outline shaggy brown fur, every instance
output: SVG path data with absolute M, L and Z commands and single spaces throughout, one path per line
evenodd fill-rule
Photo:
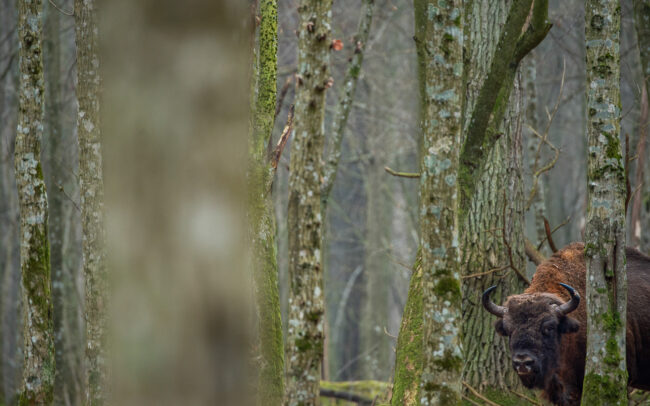
M 586 297 L 585 290 L 586 274 L 583 243 L 572 243 L 538 266 L 530 286 L 521 294 L 508 297 L 505 306 L 508 310 L 503 318 L 494 323 L 498 333 L 509 337 L 511 352 L 531 354 L 538 362 L 534 369 L 535 374 L 519 375 L 525 386 L 543 389 L 546 398 L 557 405 L 578 405 L 580 401 L 584 372 L 586 348 Z M 626 250 L 628 282 L 627 343 L 627 362 L 630 386 L 650 390 L 650 258 L 633 249 Z M 570 295 L 559 283 L 569 284 L 578 292 L 582 299 L 577 309 L 566 316 L 557 313 L 553 308 L 571 299 Z

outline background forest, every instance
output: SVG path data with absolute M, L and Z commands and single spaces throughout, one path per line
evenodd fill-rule
M 136 1 L 100 2 L 101 71 L 103 87 L 102 118 L 109 245 L 109 267 L 114 287 L 111 299 L 116 404 L 244 404 L 252 386 L 248 378 L 258 365 L 245 361 L 260 350 L 251 337 L 260 337 L 251 274 L 238 271 L 250 268 L 244 209 L 251 196 L 247 175 L 246 138 L 255 97 L 250 81 L 260 55 L 251 56 L 250 9 L 237 0 L 214 2 Z M 326 155 L 336 151 L 335 136 L 342 137 L 340 160 L 323 205 L 322 257 L 324 353 L 321 388 L 330 396 L 360 396 L 354 403 L 389 401 L 400 331 L 421 236 L 418 179 L 407 176 L 420 173 L 421 107 L 414 2 L 409 0 L 335 0 L 331 14 L 332 49 L 324 102 L 324 134 Z M 498 293 L 499 298 L 524 289 L 514 267 L 531 279 L 536 267 L 524 255 L 523 232 L 544 257 L 552 253 L 545 229 L 546 218 L 556 248 L 584 239 L 587 209 L 586 63 L 584 2 L 579 0 L 548 0 L 548 20 L 554 25 L 544 40 L 520 63 L 504 124 L 509 129 L 495 158 L 494 178 L 523 181 L 519 189 L 500 184 L 487 198 L 492 211 L 504 212 L 497 225 L 478 219 L 483 230 L 499 228 L 500 232 L 477 232 L 471 240 L 486 252 L 485 258 L 471 258 L 481 269 L 463 271 L 465 276 L 510 264 L 489 276 L 513 288 Z M 49 206 L 49 235 L 56 371 L 52 404 L 81 405 L 85 400 L 84 351 L 86 347 L 78 145 L 74 0 L 43 1 L 44 114 L 41 159 Z M 24 360 L 20 252 L 20 222 L 13 158 L 18 116 L 19 56 L 16 4 L 14 0 L 0 0 L 0 404 L 13 404 L 20 390 Z M 276 233 L 279 298 L 284 341 L 292 335 L 290 256 L 291 162 L 297 130 L 285 141 L 287 120 L 299 109 L 299 0 L 277 0 L 277 102 L 273 103 L 271 147 L 285 139 L 266 197 L 272 205 Z M 632 0 L 621 0 L 621 130 L 631 202 L 627 214 L 627 244 L 650 254 L 650 160 L 646 149 L 648 105 Z M 463 377 L 482 393 L 516 386 L 505 351 L 500 359 L 475 357 L 479 366 Z M 474 27 L 486 48 L 494 47 L 511 1 L 474 0 Z M 483 320 L 472 325 L 497 352 L 506 348 L 475 297 L 465 296 L 478 311 L 463 318 Z M 362 48 L 355 38 L 369 9 L 373 12 Z M 347 92 L 351 61 L 361 53 L 363 58 L 353 70 L 357 91 Z M 347 122 L 340 115 L 346 96 L 350 107 Z M 469 396 L 473 404 L 492 404 L 478 396 Z M 347 404 L 329 397 L 322 397 L 323 404 Z M 472 288 L 479 292 L 492 283 L 486 281 Z

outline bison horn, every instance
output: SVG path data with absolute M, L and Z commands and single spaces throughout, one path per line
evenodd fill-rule
M 578 306 L 580 302 L 580 296 L 575 290 L 575 289 L 568 285 L 563 283 L 559 284 L 566 289 L 569 293 L 571 297 L 569 301 L 559 306 L 558 310 L 561 314 L 565 315 L 575 310 Z
M 492 291 L 497 288 L 496 286 L 492 286 L 485 291 L 482 296 L 482 303 L 485 309 L 489 312 L 501 318 L 505 315 L 507 309 L 506 307 L 497 305 L 490 300 L 489 296 Z

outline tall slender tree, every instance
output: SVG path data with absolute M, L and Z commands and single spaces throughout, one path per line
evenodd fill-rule
M 22 290 L 24 321 L 23 327 L 25 360 L 20 404 L 45 405 L 52 403 L 55 366 L 51 290 L 50 253 L 48 235 L 48 216 L 47 195 L 41 167 L 40 157 L 44 115 L 44 95 L 42 31 L 42 2 L 22 0 L 18 2 L 20 55 L 19 115 L 15 148 L 15 167 L 20 209 Z
M 331 43 L 331 12 L 332 0 L 317 1 L 301 0 L 298 7 L 299 17 L 299 28 L 298 63 L 294 137 L 292 141 L 289 186 L 288 224 L 289 250 L 290 303 L 286 349 L 287 368 L 286 405 L 309 405 L 318 404 L 324 340 L 324 294 L 320 251 L 322 242 L 321 186 L 323 146 L 323 125 L 326 90 L 333 84 L 329 74 L 329 66 Z
M 625 199 L 626 193 L 624 164 L 620 144 L 620 123 L 621 111 L 620 88 L 620 30 L 621 12 L 619 0 L 587 0 L 585 8 L 585 35 L 587 54 L 587 128 L 588 150 L 587 169 L 588 195 L 587 222 L 585 232 L 585 255 L 587 267 L 587 350 L 582 405 L 627 405 L 626 335 L 627 280 L 625 262 Z
M 423 271 L 423 317 L 424 361 L 420 392 L 420 404 L 425 405 L 458 405 L 461 400 L 462 345 L 461 338 L 461 282 L 460 273 L 457 177 L 462 126 L 463 56 L 462 1 L 415 0 L 416 44 L 419 59 L 420 95 L 421 154 L 420 161 L 420 231 L 421 263 Z
M 99 93 L 101 81 L 99 74 L 98 33 L 96 4 L 94 0 L 75 0 L 75 36 L 77 55 L 77 83 L 76 92 L 79 108 L 77 119 L 77 126 L 79 145 L 79 163 L 83 242 L 82 246 L 83 270 L 85 279 L 86 365 L 86 403 L 92 405 L 103 405 L 108 395 L 108 364 L 106 352 L 107 324 L 107 311 L 109 300 L 108 276 L 105 257 L 104 200 L 102 149 L 100 129 L 100 108 Z
M 250 237 L 253 243 L 254 273 L 258 322 L 259 374 L 258 404 L 281 406 L 284 394 L 284 355 L 278 281 L 278 271 L 276 255 L 276 224 L 271 191 L 274 170 L 267 149 L 272 133 L 275 119 L 277 68 L 277 0 L 261 0 L 259 9 L 259 37 L 254 68 L 253 110 L 251 127 L 252 133 L 249 145 L 249 217 Z

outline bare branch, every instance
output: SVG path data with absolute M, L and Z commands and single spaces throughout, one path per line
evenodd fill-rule
M 557 252 L 558 251 L 554 242 L 552 238 L 552 233 L 550 229 L 550 225 L 547 219 L 544 216 L 544 223 L 546 235 L 547 241 L 548 239 L 549 246 L 553 253 Z
M 466 382 L 464 381 L 463 380 L 463 384 L 472 394 L 486 403 L 491 406 L 500 406 L 500 405 L 490 400 L 482 395 L 475 389 Z
M 570 222 L 571 218 L 571 216 L 568 216 L 564 221 L 550 231 L 550 233 L 551 235 L 555 233 L 556 231 Z M 540 250 L 544 242 L 546 242 L 546 241 L 548 237 L 544 237 L 539 243 L 537 250 Z
M 524 244 L 525 246 L 525 252 L 531 262 L 532 261 L 535 265 L 539 265 L 547 259 L 545 258 L 528 238 L 525 238 Z
M 384 166 L 385 171 L 392 175 L 397 177 L 412 178 L 420 178 L 420 173 L 419 173 L 397 172 L 390 168 L 386 166 L 385 168 Z

